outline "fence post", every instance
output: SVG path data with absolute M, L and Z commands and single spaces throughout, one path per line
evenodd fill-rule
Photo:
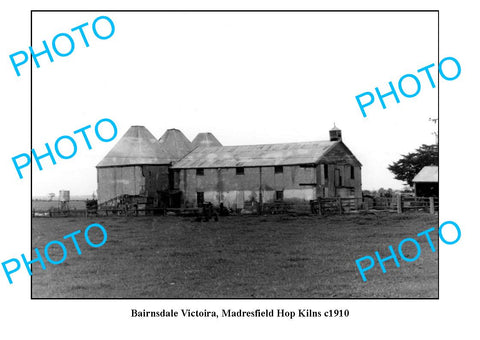
M 340 214 L 342 214 L 342 207 L 341 198 L 339 198 L 341 197 L 337 198 L 339 213 Z
M 429 197 L 430 210 L 430 214 L 434 214 L 435 212 L 434 197 Z
M 401 214 L 402 212 L 402 199 L 401 195 L 398 195 L 397 198 L 397 213 Z

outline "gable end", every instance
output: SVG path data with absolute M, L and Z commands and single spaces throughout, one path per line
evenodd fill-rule
M 362 165 L 358 160 L 343 142 L 338 142 L 323 154 L 316 163 L 344 164 L 347 164 L 361 167 Z

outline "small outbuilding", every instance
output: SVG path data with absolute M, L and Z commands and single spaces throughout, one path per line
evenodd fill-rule
M 439 193 L 438 174 L 438 166 L 426 166 L 414 177 L 413 181 L 415 194 L 416 197 L 438 197 Z

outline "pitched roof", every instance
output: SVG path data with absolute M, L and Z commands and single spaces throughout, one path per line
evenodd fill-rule
M 326 153 L 336 145 L 343 145 L 343 142 L 331 141 L 318 141 L 314 142 L 291 143 L 237 146 L 203 147 L 197 148 L 187 155 L 172 167 L 177 169 L 188 168 L 205 168 L 228 167 L 266 166 L 285 165 L 311 164 L 319 162 Z
M 128 165 L 134 165 L 151 164 L 153 165 L 168 164 L 172 163 L 172 156 L 168 153 L 151 133 L 143 126 L 131 126 L 128 130 L 97 166 L 98 167 L 123 166 Z
M 159 142 L 164 148 L 175 160 L 179 160 L 193 149 L 192 143 L 188 139 L 180 130 L 172 128 L 174 129 L 169 129 L 165 131 L 165 132 L 159 140 Z
M 334 122 L 334 125 L 332 129 L 329 131 L 341 131 L 338 127 L 337 128 Z
M 203 132 L 205 133 L 200 133 L 196 136 L 192 142 L 193 148 L 200 147 L 213 147 L 222 146 L 222 145 L 212 133 L 208 132 Z
M 426 166 L 421 169 L 421 170 L 414 178 L 412 181 L 415 182 L 438 182 L 438 166 Z

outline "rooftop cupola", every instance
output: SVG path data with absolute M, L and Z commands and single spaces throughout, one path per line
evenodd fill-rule
M 334 127 L 329 131 L 330 135 L 330 141 L 341 141 L 342 139 L 342 135 L 341 130 L 336 127 L 334 122 Z

